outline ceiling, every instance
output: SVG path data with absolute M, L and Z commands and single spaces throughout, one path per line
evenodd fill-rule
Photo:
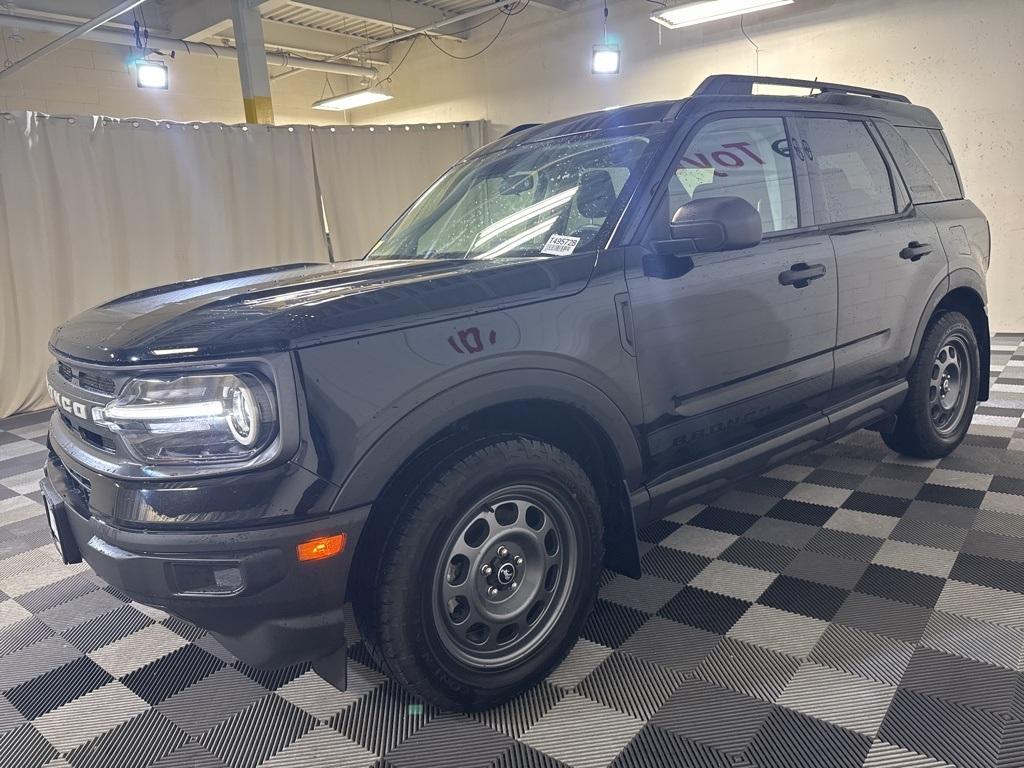
M 285 51 L 316 58 L 335 57 L 359 46 L 363 49 L 359 55 L 371 64 L 387 64 L 391 60 L 388 45 L 366 47 L 367 43 L 382 41 L 399 33 L 421 28 L 468 11 L 492 5 L 496 0 L 264 0 L 256 3 L 264 20 L 264 36 L 267 49 Z M 207 42 L 232 45 L 234 41 L 231 20 L 231 0 L 148 0 L 139 9 L 146 14 L 146 22 L 152 34 L 184 39 L 192 42 Z M 114 0 L 17 0 L 0 4 L 16 13 L 79 21 L 99 14 L 114 4 Z M 467 40 L 476 26 L 488 16 L 484 14 L 429 32 L 433 36 L 458 42 Z M 580 0 L 530 0 L 530 7 L 553 13 L 561 13 Z M 130 23 L 130 16 L 122 22 Z

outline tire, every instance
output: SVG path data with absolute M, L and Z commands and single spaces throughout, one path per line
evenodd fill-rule
M 966 317 L 958 312 L 950 311 L 935 315 L 926 331 L 917 357 L 908 376 L 909 386 L 907 397 L 898 413 L 894 430 L 881 436 L 889 448 L 905 455 L 928 459 L 943 457 L 952 452 L 962 441 L 967 434 L 977 400 L 981 372 L 978 345 L 972 325 Z
M 541 681 L 567 655 L 595 601 L 603 557 L 601 507 L 593 483 L 574 458 L 553 445 L 521 437 L 503 437 L 470 446 L 448 458 L 410 492 L 381 548 L 371 586 L 355 602 L 360 626 L 369 649 L 395 680 L 429 702 L 445 709 L 478 710 L 498 705 Z

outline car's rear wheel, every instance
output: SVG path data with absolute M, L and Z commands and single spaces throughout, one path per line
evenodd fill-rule
M 446 708 L 481 709 L 502 702 L 541 680 L 567 654 L 594 602 L 602 558 L 602 521 L 598 497 L 590 478 L 571 456 L 553 445 L 523 438 L 504 438 L 451 457 L 411 494 L 390 534 L 385 538 L 371 595 L 356 604 L 366 639 L 393 677 L 429 701 Z
M 943 312 L 934 318 L 926 332 L 917 358 L 910 372 L 908 395 L 898 415 L 893 432 L 883 434 L 883 438 L 889 447 L 903 454 L 923 458 L 937 458 L 950 454 L 966 436 L 977 400 L 980 378 L 980 357 L 977 340 L 969 320 L 959 312 Z

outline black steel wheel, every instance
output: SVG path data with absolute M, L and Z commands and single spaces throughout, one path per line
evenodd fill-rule
M 561 614 L 572 586 L 576 543 L 575 522 L 565 505 L 556 496 L 539 486 L 517 485 L 497 490 L 467 511 L 448 537 L 435 573 L 434 619 L 438 633 L 447 651 L 467 665 L 484 669 L 509 665 L 532 652 L 549 634 Z
M 506 437 L 472 445 L 451 454 L 411 490 L 380 550 L 373 578 L 367 580 L 368 589 L 354 601 L 364 638 L 371 650 L 395 679 L 428 701 L 444 708 L 475 710 L 497 705 L 542 680 L 570 650 L 595 601 L 603 557 L 601 504 L 591 479 L 571 456 L 551 444 L 521 437 Z
M 954 433 L 961 423 L 970 395 L 970 387 L 972 375 L 968 342 L 961 332 L 954 332 L 947 337 L 939 348 L 931 369 L 928 397 L 929 413 L 938 434 L 945 436 Z
M 890 448 L 904 454 L 921 458 L 936 458 L 948 455 L 966 436 L 977 400 L 980 372 L 980 357 L 977 340 L 970 322 L 962 313 L 949 311 L 941 313 L 934 317 L 924 335 L 917 358 L 908 377 L 909 388 L 906 399 L 897 416 L 895 427 L 890 433 L 883 433 L 883 439 Z

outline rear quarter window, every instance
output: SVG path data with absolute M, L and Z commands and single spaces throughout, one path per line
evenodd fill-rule
M 896 127 L 884 122 L 878 122 L 878 129 L 898 165 L 910 192 L 913 202 L 919 204 L 961 199 L 963 195 L 947 143 L 941 130 L 912 127 Z
M 816 218 L 833 223 L 895 215 L 896 207 L 893 187 L 887 166 L 864 121 L 856 119 L 834 118 L 802 118 L 800 122 L 804 151 L 813 164 L 812 185 L 814 192 Z

